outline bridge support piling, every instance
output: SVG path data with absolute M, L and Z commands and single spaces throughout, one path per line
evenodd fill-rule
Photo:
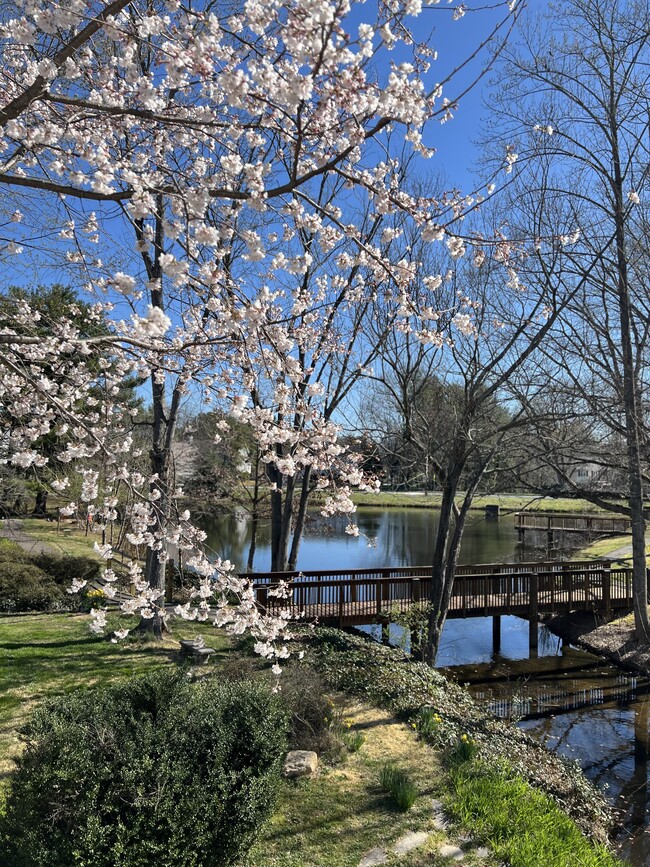
M 547 532 L 547 548 L 549 556 L 550 556 L 554 548 L 554 540 L 555 542 L 554 532 L 551 528 Z
M 495 615 L 492 619 L 492 649 L 493 655 L 499 654 L 501 649 L 501 616 Z
M 537 573 L 533 572 L 529 574 L 529 649 L 537 651 L 538 646 L 538 631 L 539 597 L 539 579 Z

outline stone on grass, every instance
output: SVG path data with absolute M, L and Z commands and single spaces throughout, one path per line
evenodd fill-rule
M 481 846 L 475 850 L 476 856 L 482 859 L 489 857 L 490 852 L 487 847 Z
M 362 859 L 359 864 L 359 867 L 377 867 L 377 865 L 384 865 L 387 861 L 387 854 L 383 848 L 378 847 L 369 851 Z
M 283 770 L 283 775 L 288 778 L 294 778 L 310 776 L 316 772 L 318 765 L 318 757 L 316 752 L 303 750 L 295 750 L 289 752 L 286 757 Z
M 462 850 L 458 847 L 453 845 L 448 844 L 440 847 L 439 854 L 444 858 L 451 859 L 457 861 L 463 860 L 464 854 Z
M 423 845 L 427 840 L 429 836 L 426 832 L 412 832 L 408 832 L 403 836 L 394 844 L 393 849 L 394 853 L 400 855 L 405 854 Z
M 438 799 L 433 799 L 432 805 L 433 809 L 433 827 L 438 831 L 442 831 L 446 830 L 448 826 L 448 822 L 445 815 L 442 803 Z

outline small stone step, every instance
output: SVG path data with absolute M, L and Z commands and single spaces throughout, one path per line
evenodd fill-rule
M 425 832 L 415 832 L 411 831 L 402 836 L 393 846 L 393 852 L 398 855 L 406 854 L 423 845 L 428 840 L 429 834 Z
M 464 852 L 457 846 L 447 844 L 440 847 L 439 854 L 444 858 L 456 861 L 460 861 L 464 859 Z
M 387 861 L 387 853 L 382 847 L 376 847 L 368 852 L 359 863 L 359 867 L 377 867 L 377 865 L 384 865 Z

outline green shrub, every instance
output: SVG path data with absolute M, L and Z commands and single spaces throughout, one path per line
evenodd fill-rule
M 415 785 L 411 780 L 407 773 L 390 765 L 386 765 L 381 769 L 380 779 L 380 783 L 383 789 L 389 793 L 394 803 L 400 811 L 406 811 L 412 807 L 418 795 L 417 789 Z
M 162 671 L 115 686 L 75 694 L 40 707 L 24 730 L 26 746 L 13 779 L 0 832 L 0 863 L 9 867 L 103 867 L 218 867 L 232 863 L 246 851 L 272 808 L 278 784 L 281 761 L 286 744 L 286 711 L 265 686 L 251 683 L 216 683 L 210 679 L 193 685 L 181 672 Z
M 89 558 L 61 556 L 46 553 L 31 555 L 15 543 L 2 539 L 0 543 L 0 611 L 53 611 L 65 609 L 90 609 L 83 595 L 66 593 L 74 579 L 92 581 L 99 577 L 101 564 Z
M 84 557 L 62 556 L 46 553 L 41 553 L 31 558 L 35 565 L 51 576 L 54 581 L 65 589 L 71 585 L 74 579 L 79 580 L 93 581 L 98 579 L 100 575 L 101 563 L 93 559 Z
M 4 538 L 0 538 L 0 562 L 10 561 L 11 562 L 25 563 L 30 561 L 30 557 L 24 549 L 16 543 Z
M 14 562 L 7 560 L 0 562 L 0 610 L 5 612 L 28 611 L 32 610 L 47 611 L 60 610 L 69 606 L 69 600 L 64 590 L 55 583 L 53 579 L 36 566 L 27 562 Z

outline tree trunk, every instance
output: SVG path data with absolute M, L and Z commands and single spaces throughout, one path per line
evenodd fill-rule
M 47 517 L 47 508 L 48 490 L 41 488 L 39 488 L 36 494 L 35 505 L 32 514 L 36 517 Z
M 252 572 L 254 568 L 254 559 L 256 551 L 256 546 L 259 523 L 259 517 L 256 509 L 252 512 L 251 521 L 251 540 L 249 545 L 247 561 L 247 572 Z
M 650 623 L 648 617 L 648 608 L 643 481 L 641 465 L 641 446 L 639 410 L 640 404 L 638 384 L 633 354 L 631 332 L 631 310 L 628 277 L 625 225 L 625 210 L 621 164 L 618 143 L 618 129 L 615 104 L 610 105 L 610 127 L 614 175 L 613 186 L 615 205 L 616 246 L 618 279 L 617 288 L 620 320 L 621 348 L 623 375 L 623 396 L 627 445 L 630 514 L 632 523 L 633 598 L 635 625 L 635 635 L 638 641 L 648 641 L 650 637 Z
M 308 501 L 311 492 L 310 487 L 311 471 L 313 469 L 309 465 L 304 471 L 303 475 L 300 500 L 294 526 L 292 542 L 288 565 L 290 571 L 296 570 L 299 548 L 304 530 Z
M 253 505 L 251 515 L 251 539 L 248 552 L 247 565 L 247 572 L 253 571 L 259 525 L 259 495 L 260 481 L 259 476 L 260 452 L 259 448 L 256 448 L 255 465 L 254 489 L 253 496 Z
M 433 555 L 432 571 L 431 576 L 432 580 L 425 655 L 425 660 L 430 666 L 434 665 L 439 646 L 446 610 L 443 615 L 446 584 L 446 563 L 451 531 L 451 524 L 457 487 L 457 478 L 451 478 L 444 482 L 443 487 L 439 523 Z

